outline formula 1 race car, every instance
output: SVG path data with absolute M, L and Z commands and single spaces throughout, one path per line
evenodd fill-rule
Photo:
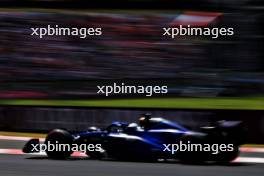
M 91 158 L 96 159 L 111 158 L 121 160 L 150 160 L 152 161 L 160 159 L 177 159 L 183 162 L 204 162 L 208 161 L 217 162 L 229 162 L 235 159 L 239 154 L 239 146 L 244 143 L 244 129 L 240 121 L 222 121 L 216 122 L 214 126 L 201 127 L 200 130 L 192 131 L 182 126 L 175 122 L 172 122 L 163 118 L 153 117 L 148 114 L 143 116 L 139 120 L 139 124 L 134 123 L 114 122 L 105 129 L 98 129 L 94 127 L 89 128 L 87 131 L 73 134 L 63 129 L 56 129 L 51 131 L 46 138 L 44 144 L 62 144 L 75 145 L 79 146 L 84 144 L 87 145 L 95 145 L 85 150 L 86 154 Z M 70 157 L 73 151 L 69 150 L 60 151 L 54 150 L 50 151 L 46 147 L 45 151 L 48 156 L 53 159 L 64 159 Z M 23 153 L 32 153 L 32 147 L 39 143 L 39 139 L 32 139 L 27 142 L 23 149 Z

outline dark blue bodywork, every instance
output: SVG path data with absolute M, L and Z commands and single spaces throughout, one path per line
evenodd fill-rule
M 143 160 L 170 159 L 190 160 L 199 159 L 199 161 L 230 161 L 237 157 L 239 153 L 238 146 L 244 143 L 244 132 L 240 122 L 236 121 L 222 121 L 218 122 L 213 126 L 201 127 L 199 130 L 195 131 L 188 129 L 177 123 L 162 118 L 144 117 L 142 123 L 136 124 L 137 123 L 114 122 L 105 129 L 98 129 L 94 127 L 84 132 L 76 133 L 71 133 L 66 130 L 60 129 L 52 130 L 47 136 L 45 142 L 55 142 L 75 144 L 100 144 L 100 151 L 86 152 L 92 158 L 100 159 L 106 157 L 121 159 L 139 159 Z M 221 152 L 216 155 L 213 155 L 209 152 L 183 152 L 181 151 L 171 152 L 171 150 L 166 150 L 166 146 L 171 145 L 178 144 L 181 142 L 185 143 L 210 144 L 228 144 L 232 143 L 234 150 L 230 152 Z M 52 158 L 68 158 L 73 152 L 52 152 L 46 151 L 47 155 Z M 38 140 L 34 139 L 26 144 L 23 150 L 26 154 L 31 152 L 31 144 L 39 142 Z
M 122 122 L 114 122 L 104 130 L 89 132 L 90 131 L 74 134 L 75 139 L 76 139 L 82 143 L 85 141 L 89 141 L 91 143 L 101 143 L 103 148 L 111 157 L 118 158 L 140 158 L 144 159 L 149 158 L 173 158 L 178 155 L 172 156 L 171 152 L 167 151 L 164 151 L 164 144 L 172 144 L 177 143 L 182 140 L 184 136 L 198 136 L 203 137 L 207 134 L 200 132 L 196 132 L 189 130 L 177 123 L 166 120 L 162 118 L 151 118 L 150 122 L 150 126 L 147 130 L 134 124 L 130 124 Z

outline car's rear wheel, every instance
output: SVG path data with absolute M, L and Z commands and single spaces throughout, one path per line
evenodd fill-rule
M 208 156 L 207 152 L 201 151 L 192 151 L 187 149 L 184 151 L 178 151 L 178 155 L 177 155 L 180 162 L 185 163 L 192 164 L 199 163 L 203 163 L 207 161 Z M 193 135 L 183 135 L 181 139 L 182 143 L 186 145 L 189 144 L 203 144 L 205 140 L 203 136 Z
M 240 151 L 239 153 L 239 146 L 234 146 L 232 151 L 223 151 L 218 154 L 216 155 L 218 155 L 217 158 L 217 162 L 220 163 L 229 163 L 236 159 L 239 155 Z

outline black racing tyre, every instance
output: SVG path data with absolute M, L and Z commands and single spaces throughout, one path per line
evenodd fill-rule
M 69 157 L 73 153 L 71 150 L 71 146 L 73 142 L 73 137 L 68 131 L 61 129 L 55 129 L 48 133 L 48 134 L 45 141 L 46 146 L 52 146 L 50 145 L 57 146 L 58 146 L 62 144 L 68 147 L 58 147 L 54 149 L 55 148 L 49 147 L 52 149 L 48 150 L 47 148 L 46 153 L 49 158 L 56 159 L 65 159 Z
M 107 153 L 106 150 L 103 149 L 101 145 L 100 150 L 100 151 L 95 150 L 97 151 L 86 151 L 86 153 L 89 157 L 91 159 L 100 160 L 107 157 Z M 96 145 L 95 143 L 94 145 Z
M 100 160 L 106 157 L 106 153 L 102 151 L 94 151 L 93 152 L 89 152 L 85 153 L 90 157 L 90 159 Z
M 198 164 L 203 163 L 207 161 L 208 156 L 207 152 L 199 151 L 178 151 L 178 158 L 181 163 L 192 164 Z M 185 144 L 203 144 L 204 142 L 205 141 L 203 136 L 187 135 L 184 136 L 183 135 L 181 141 Z
M 220 163 L 224 163 L 222 164 L 229 163 L 234 160 L 238 157 L 240 152 L 239 151 L 239 146 L 234 146 L 233 151 L 224 151 L 219 153 L 217 157 L 217 162 Z

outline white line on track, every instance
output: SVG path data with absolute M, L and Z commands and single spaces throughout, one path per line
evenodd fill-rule
M 17 155 L 33 155 L 42 156 L 46 156 L 46 153 L 44 152 L 32 153 L 28 153 L 30 154 L 23 153 L 23 151 L 19 149 L 0 149 L 0 154 L 4 154 Z M 84 153 L 80 152 L 74 152 L 71 156 L 82 157 L 86 157 L 88 156 Z
M 264 158 L 254 157 L 239 157 L 232 162 L 236 163 L 264 163 Z
M 0 136 L 0 140 L 7 140 L 22 141 L 27 141 L 33 138 L 35 138 L 37 137 L 25 137 L 11 136 Z M 39 139 L 41 140 L 39 141 L 43 141 L 46 139 L 42 138 L 37 138 Z

